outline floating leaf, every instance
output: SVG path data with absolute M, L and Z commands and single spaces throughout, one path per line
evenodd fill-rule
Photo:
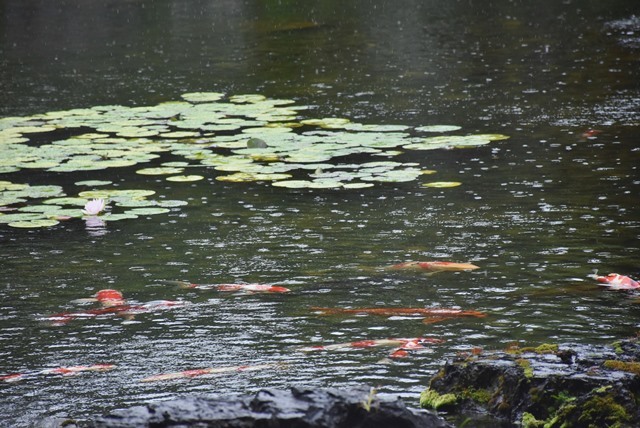
M 157 192 L 151 190 L 133 189 L 128 190 L 112 189 L 106 189 L 104 190 L 100 190 L 84 191 L 79 193 L 79 196 L 89 199 L 105 199 L 117 197 L 138 198 L 142 198 L 153 195 Z
M 80 181 L 73 184 L 81 186 L 101 186 L 108 185 L 112 184 L 112 181 L 100 180 L 88 180 L 84 181 Z
M 166 213 L 171 211 L 167 208 L 161 207 L 158 207 L 154 208 L 134 208 L 125 212 L 125 214 L 132 214 L 137 216 L 144 215 L 153 215 Z
M 281 180 L 293 177 L 289 174 L 275 173 L 270 174 L 266 173 L 256 173 L 240 172 L 233 174 L 224 176 L 220 176 L 216 177 L 216 180 L 230 182 L 241 182 L 264 181 Z
M 168 167 L 157 167 L 153 168 L 146 168 L 136 171 L 137 174 L 146 175 L 167 175 L 180 173 L 184 171 L 184 168 Z
M 443 181 L 439 182 L 424 183 L 422 187 L 439 188 L 448 188 L 460 186 L 463 183 L 459 182 L 454 182 Z
M 343 183 L 333 180 L 313 180 L 309 181 L 305 180 L 286 180 L 284 181 L 277 181 L 271 184 L 276 187 L 299 188 L 313 188 L 317 189 L 326 188 L 338 188 L 343 186 Z
M 185 201 L 179 200 L 160 200 L 162 201 L 157 201 L 157 205 L 161 207 L 170 208 L 174 207 L 185 206 L 189 204 Z
M 176 182 L 190 182 L 199 181 L 203 179 L 204 179 L 204 177 L 200 175 L 183 175 L 179 176 L 175 176 L 167 177 L 166 179 L 167 181 Z
M 461 127 L 460 126 L 450 125 L 433 125 L 429 126 L 426 126 L 416 127 L 415 130 L 421 132 L 428 132 L 439 133 L 456 131 L 461 129 Z
M 9 223 L 8 222 L 8 226 L 16 228 L 35 228 L 50 227 L 59 224 L 59 220 L 49 219 L 36 219 L 38 220 L 21 221 L 17 221 Z
M 186 93 L 182 95 L 182 98 L 190 102 L 195 103 L 214 102 L 219 100 L 224 97 L 224 93 L 208 92 L 194 92 L 192 93 Z

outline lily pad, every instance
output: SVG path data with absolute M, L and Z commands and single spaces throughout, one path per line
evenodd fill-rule
M 8 223 L 8 226 L 16 228 L 35 228 L 50 227 L 59 224 L 59 220 L 49 219 L 37 219 L 35 220 L 16 221 L 14 222 Z
M 216 180 L 228 182 L 242 182 L 265 181 L 282 180 L 287 179 L 293 176 L 289 174 L 277 173 L 270 174 L 264 173 L 257 173 L 239 172 L 234 174 L 216 177 Z
M 195 103 L 215 102 L 223 98 L 225 94 L 221 93 L 211 92 L 194 92 L 192 93 L 186 93 L 182 95 L 182 98 L 190 102 Z
M 169 167 L 156 167 L 154 168 L 146 168 L 136 171 L 137 174 L 146 175 L 166 175 L 177 174 L 183 172 L 184 170 L 183 168 Z
M 112 184 L 112 181 L 102 180 L 88 180 L 84 181 L 80 181 L 75 183 L 75 185 L 82 186 L 101 186 L 108 185 Z
M 450 125 L 432 125 L 430 126 L 426 126 L 416 127 L 415 130 L 421 132 L 428 132 L 439 133 L 456 131 L 462 129 L 460 126 Z
M 422 185 L 423 187 L 438 188 L 448 188 L 460 186 L 463 183 L 459 182 L 446 181 L 442 181 L 440 182 L 435 182 L 425 183 Z
M 166 179 L 167 181 L 176 182 L 190 182 L 199 181 L 203 179 L 204 179 L 204 177 L 200 175 L 182 175 L 178 176 L 174 176 L 168 177 Z
M 125 214 L 132 214 L 137 216 L 144 215 L 150 215 L 163 214 L 171 211 L 170 210 L 170 209 L 162 207 L 155 207 L 153 208 L 134 208 L 125 212 Z

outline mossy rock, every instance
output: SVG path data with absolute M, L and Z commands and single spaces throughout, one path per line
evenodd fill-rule
M 488 352 L 447 363 L 429 382 L 429 388 L 421 402 L 432 406 L 439 404 L 440 397 L 456 397 L 455 406 L 447 407 L 447 418 L 458 421 L 491 415 L 498 425 L 519 426 L 531 428 L 610 427 L 623 428 L 640 426 L 640 346 L 637 339 L 627 339 L 608 346 L 598 345 L 566 345 L 546 344 L 513 350 Z

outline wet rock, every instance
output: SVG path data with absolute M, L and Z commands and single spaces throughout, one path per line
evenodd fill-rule
M 459 423 L 464 420 L 491 420 L 492 426 L 511 426 L 556 428 L 563 427 L 640 427 L 640 353 L 640 343 L 634 339 L 621 341 L 609 346 L 557 345 L 544 345 L 537 348 L 512 349 L 504 352 L 491 352 L 472 356 L 448 363 L 431 379 L 429 387 L 421 396 L 421 406 L 447 413 L 449 419 Z
M 340 390 L 332 389 L 301 389 L 293 388 L 288 391 L 268 389 L 261 390 L 255 396 L 211 397 L 189 397 L 118 410 L 89 422 L 86 426 L 98 428 L 163 427 L 205 427 L 246 428 L 250 427 L 289 428 L 407 428 L 452 427 L 432 412 L 408 409 L 400 400 L 381 400 L 368 389 Z

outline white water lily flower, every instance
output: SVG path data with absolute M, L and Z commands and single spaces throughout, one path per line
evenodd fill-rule
M 98 215 L 104 210 L 105 206 L 105 200 L 100 198 L 101 199 L 93 199 L 87 202 L 84 207 L 82 211 L 85 215 L 93 216 Z

